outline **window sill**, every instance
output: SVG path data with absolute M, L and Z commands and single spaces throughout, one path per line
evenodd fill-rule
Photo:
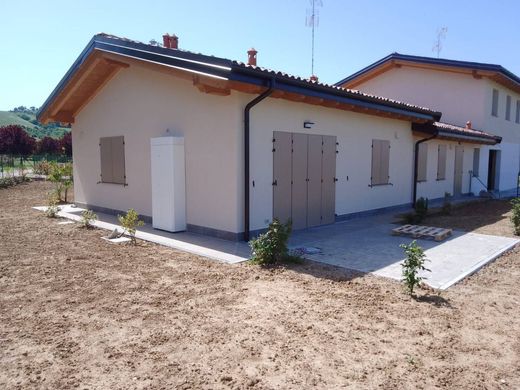
M 372 188 L 375 187 L 389 186 L 393 186 L 393 183 L 383 183 L 381 184 L 370 184 L 367 186 Z
M 128 183 L 123 183 L 107 182 L 99 181 L 95 184 L 104 184 L 119 185 L 124 187 L 128 186 Z
M 447 179 L 443 178 L 437 178 L 436 181 L 444 181 Z
M 427 180 L 417 180 L 417 183 L 423 183 L 427 182 Z

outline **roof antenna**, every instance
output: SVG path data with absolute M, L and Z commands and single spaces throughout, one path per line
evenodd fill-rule
M 441 50 L 442 50 L 442 42 L 446 37 L 447 31 L 448 33 L 448 29 L 447 27 L 443 27 L 437 30 L 437 38 L 432 49 L 432 51 L 437 53 L 437 58 L 439 58 Z
M 314 58 L 315 36 L 315 30 L 319 25 L 319 11 L 318 7 L 323 7 L 323 3 L 322 0 L 309 0 L 311 7 L 307 9 L 306 26 L 311 27 L 312 31 L 312 40 L 311 63 L 311 77 L 315 75 L 314 72 Z

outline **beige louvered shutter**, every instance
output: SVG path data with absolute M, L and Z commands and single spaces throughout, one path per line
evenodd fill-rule
M 437 180 L 444 180 L 446 175 L 446 156 L 447 150 L 446 145 L 439 145 L 438 150 L 438 159 L 437 176 Z
M 120 184 L 125 184 L 125 161 L 124 140 L 124 136 L 118 136 L 116 137 L 112 137 L 112 165 L 113 183 Z
M 427 143 L 422 143 L 420 145 L 419 143 L 418 154 L 417 180 L 420 181 L 426 181 L 427 179 L 427 163 L 428 147 Z
M 99 142 L 100 148 L 101 177 L 101 182 L 109 183 L 113 183 L 112 164 L 112 146 L 111 137 L 102 137 Z
M 380 174 L 381 160 L 381 140 L 372 140 L 372 156 L 371 179 L 371 185 L 376 185 L 380 184 L 381 178 Z
M 380 184 L 389 184 L 389 173 L 390 151 L 390 141 L 383 140 L 385 141 L 380 141 L 381 154 L 380 177 Z

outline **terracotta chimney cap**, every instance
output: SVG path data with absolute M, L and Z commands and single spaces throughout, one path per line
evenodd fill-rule
M 175 35 L 171 35 L 171 36 L 167 33 L 163 35 L 163 45 L 165 48 L 178 49 L 178 37 Z
M 256 66 L 257 64 L 257 55 L 258 51 L 253 48 L 251 48 L 247 51 L 248 57 L 248 65 Z
M 314 82 L 318 82 L 318 76 L 314 75 L 311 75 L 310 77 L 310 81 Z
M 472 129 L 472 123 L 471 121 L 467 121 L 466 124 L 466 128 L 468 129 Z

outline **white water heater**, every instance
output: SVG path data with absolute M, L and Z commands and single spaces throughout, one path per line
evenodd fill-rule
M 151 139 L 151 177 L 152 199 L 152 224 L 154 228 L 171 232 L 177 232 L 186 230 L 186 203 L 185 180 L 185 164 L 184 137 L 165 136 Z

